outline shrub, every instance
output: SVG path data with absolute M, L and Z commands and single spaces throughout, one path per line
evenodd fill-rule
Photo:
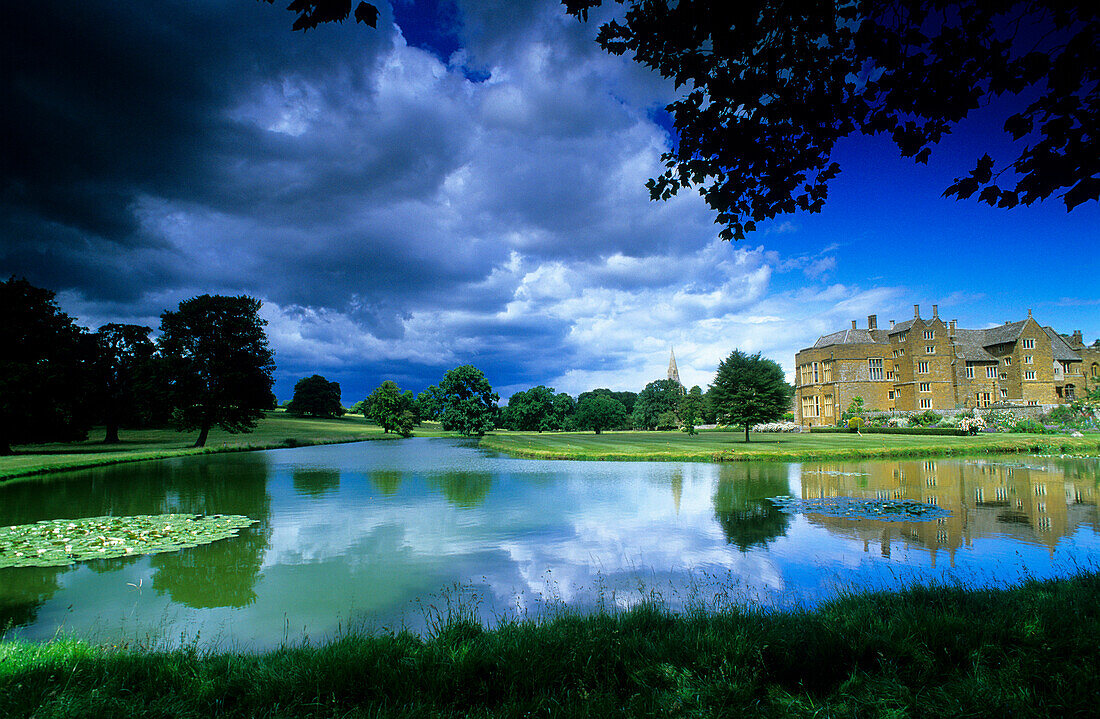
M 1042 434 L 1047 433 L 1046 427 L 1042 424 L 1034 420 L 1023 418 L 1016 421 L 1011 427 L 1009 431 L 1016 433 L 1029 433 Z
M 770 433 L 783 432 L 797 432 L 801 431 L 801 426 L 791 421 L 781 421 L 754 425 L 751 431 L 758 432 Z
M 958 422 L 958 429 L 969 435 L 975 435 L 985 427 L 985 422 L 980 416 L 963 416 Z
M 852 417 L 847 420 L 847 426 L 849 431 L 854 432 L 859 432 L 866 424 L 865 420 L 861 417 Z
M 788 422 L 794 422 L 794 412 L 787 412 L 782 416 L 781 421 Z
M 894 417 L 890 417 L 887 422 L 887 427 L 897 427 L 904 428 L 909 426 L 909 418 L 906 416 Z
M 921 435 L 958 436 L 962 436 L 966 434 L 962 429 L 938 427 L 931 428 L 923 427 L 870 427 L 866 426 L 861 429 L 862 434 Z M 847 433 L 853 431 L 845 427 L 815 427 L 810 428 L 811 433 Z
M 930 409 L 919 413 L 914 413 L 909 415 L 909 420 L 911 425 L 925 427 L 932 427 L 942 421 L 943 416 Z

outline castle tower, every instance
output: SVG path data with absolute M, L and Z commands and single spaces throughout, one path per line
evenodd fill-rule
M 668 380 L 672 380 L 680 384 L 681 384 L 674 353 L 670 348 L 670 360 L 668 370 Z

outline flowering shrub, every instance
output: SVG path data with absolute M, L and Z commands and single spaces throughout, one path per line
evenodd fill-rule
M 908 427 L 910 424 L 908 417 L 902 416 L 898 417 L 891 417 L 888 419 L 887 426 L 892 427 Z
M 781 432 L 797 432 L 801 431 L 801 427 L 797 423 L 789 421 L 770 422 L 769 423 L 754 425 L 751 431 L 768 433 Z
M 979 416 L 964 416 L 958 420 L 957 427 L 970 435 L 975 435 L 985 427 L 985 421 Z

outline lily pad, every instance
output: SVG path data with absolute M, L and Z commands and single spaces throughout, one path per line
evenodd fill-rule
M 111 516 L 74 519 L 45 520 L 32 524 L 0 527 L 0 569 L 8 567 L 41 567 L 70 565 L 78 561 L 169 552 L 209 543 L 237 535 L 240 529 L 249 527 L 257 521 L 241 515 L 221 515 L 163 514 L 159 515 Z
M 854 520 L 865 519 L 900 522 L 931 521 L 950 516 L 951 512 L 936 505 L 907 499 L 900 500 L 886 499 L 867 499 L 851 497 L 835 497 L 800 499 L 789 497 L 774 497 L 769 499 L 780 511 L 790 514 L 817 514 Z

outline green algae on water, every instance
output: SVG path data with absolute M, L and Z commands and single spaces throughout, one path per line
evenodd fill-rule
M 769 499 L 780 511 L 789 514 L 816 514 L 852 520 L 867 519 L 901 522 L 922 521 L 932 521 L 950 516 L 951 512 L 936 505 L 908 499 L 895 500 L 891 499 L 867 499 L 855 497 L 795 498 L 789 497 L 774 497 Z
M 0 527 L 0 569 L 11 567 L 44 567 L 69 565 L 79 561 L 169 552 L 210 543 L 237 535 L 239 530 L 253 525 L 257 521 L 241 515 L 222 515 L 162 514 L 158 515 L 110 516 L 73 519 L 44 520 L 33 524 Z

